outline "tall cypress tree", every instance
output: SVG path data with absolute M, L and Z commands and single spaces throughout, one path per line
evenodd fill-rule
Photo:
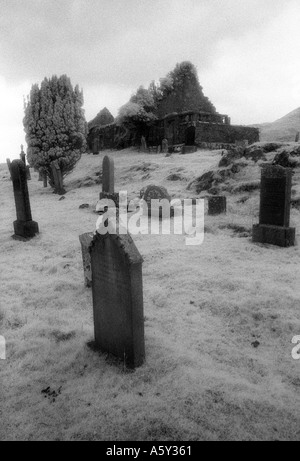
M 26 141 L 28 146 L 27 153 L 28 162 L 31 166 L 43 171 L 50 178 L 50 184 L 53 184 L 52 177 L 51 162 L 56 159 L 64 176 L 72 170 L 86 149 L 87 124 L 86 124 L 83 107 L 83 93 L 79 89 L 77 84 L 74 89 L 70 80 L 65 74 L 59 77 L 54 76 L 50 79 L 46 78 L 42 81 L 41 85 L 34 84 L 31 89 L 30 94 L 24 104 L 25 115 L 23 121 L 24 130 L 26 134 Z

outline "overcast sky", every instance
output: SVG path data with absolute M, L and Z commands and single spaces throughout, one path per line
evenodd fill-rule
M 300 106 L 300 0 L 0 0 L 0 127 L 1 131 L 0 150 L 0 161 L 18 156 L 21 142 L 25 144 L 22 121 L 23 115 L 23 95 L 29 94 L 32 83 L 40 83 L 45 76 L 67 74 L 74 85 L 79 84 L 84 93 L 86 117 L 88 122 L 105 106 L 116 116 L 120 106 L 127 102 L 130 96 L 141 84 L 147 87 L 151 81 L 165 76 L 178 62 L 189 60 L 196 66 L 204 94 L 210 98 L 218 112 L 228 114 L 234 124 L 247 124 L 273 121 Z

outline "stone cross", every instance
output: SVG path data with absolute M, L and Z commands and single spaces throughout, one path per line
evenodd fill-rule
M 26 166 L 22 160 L 14 160 L 11 164 L 11 172 L 17 216 L 17 220 L 13 224 L 15 233 L 13 237 L 16 239 L 20 238 L 25 239 L 31 238 L 39 232 L 38 225 L 32 218 L 27 181 Z
M 259 224 L 254 225 L 252 238 L 254 242 L 268 243 L 285 247 L 294 245 L 295 235 L 295 228 L 289 227 L 290 217 L 291 186 L 292 178 L 292 169 L 283 167 L 278 165 L 265 165 L 262 170 L 261 175 L 260 203 L 259 220 Z
M 142 258 L 129 234 L 108 234 L 102 235 L 96 233 L 90 246 L 92 274 L 92 288 L 94 321 L 95 345 L 101 350 L 117 357 L 129 368 L 134 368 L 143 364 L 145 354 L 144 331 L 143 296 L 142 269 Z

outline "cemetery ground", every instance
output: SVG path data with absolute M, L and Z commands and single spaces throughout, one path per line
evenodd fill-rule
M 92 292 L 84 283 L 79 235 L 94 230 L 98 215 L 93 213 L 101 188 L 99 176 L 104 155 L 112 155 L 115 163 L 115 191 L 127 190 L 129 197 L 138 197 L 141 188 L 149 184 L 164 185 L 174 199 L 198 196 L 188 185 L 191 180 L 217 165 L 221 157 L 220 151 L 201 151 L 186 155 L 142 154 L 130 149 L 117 152 L 104 151 L 100 156 L 84 155 L 74 171 L 65 181 L 66 194 L 63 200 L 49 188 L 44 189 L 34 170 L 28 184 L 33 218 L 39 224 L 40 234 L 26 243 L 12 240 L 15 211 L 12 185 L 6 164 L 0 165 L 1 257 L 0 335 L 5 336 L 7 344 L 6 360 L 0 360 L 0 440 L 141 440 L 164 441 L 213 440 L 300 440 L 300 362 L 292 358 L 292 338 L 300 333 L 300 291 L 299 254 L 300 212 L 298 208 L 291 208 L 291 226 L 296 226 L 296 246 L 285 248 L 253 243 L 251 239 L 252 224 L 258 223 L 260 166 L 252 162 L 223 184 L 227 198 L 227 215 L 205 216 L 205 239 L 201 246 L 185 246 L 185 235 L 138 235 L 132 237 L 144 259 L 143 271 L 146 359 L 144 365 L 132 371 L 87 346 L 93 339 Z M 300 192 L 300 176 L 298 167 L 293 178 L 293 189 Z M 90 204 L 85 208 L 79 209 L 80 204 Z

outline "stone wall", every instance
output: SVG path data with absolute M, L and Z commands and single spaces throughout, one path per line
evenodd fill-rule
M 236 141 L 248 140 L 249 144 L 259 141 L 259 132 L 258 128 L 230 125 L 230 117 L 218 114 L 212 116 L 208 113 L 207 117 L 218 117 L 224 119 L 224 123 L 203 122 L 198 120 L 206 114 L 191 112 L 191 114 L 175 114 L 153 122 L 146 127 L 146 132 L 140 132 L 136 130 L 125 129 L 114 124 L 94 128 L 89 131 L 88 144 L 90 151 L 95 153 L 107 148 L 122 148 L 140 145 L 141 135 L 145 136 L 147 145 L 153 146 L 161 144 L 163 138 L 167 138 L 169 145 L 180 144 L 186 143 L 186 130 L 192 123 L 195 127 L 195 140 L 194 144 L 200 146 L 204 143 L 211 143 L 232 144 Z
M 197 145 L 201 145 L 203 142 L 208 143 L 229 143 L 227 144 L 235 143 L 235 141 L 248 140 L 249 144 L 259 141 L 259 130 L 255 128 L 243 126 L 220 124 L 208 123 L 204 123 L 198 122 L 196 126 L 195 143 Z

